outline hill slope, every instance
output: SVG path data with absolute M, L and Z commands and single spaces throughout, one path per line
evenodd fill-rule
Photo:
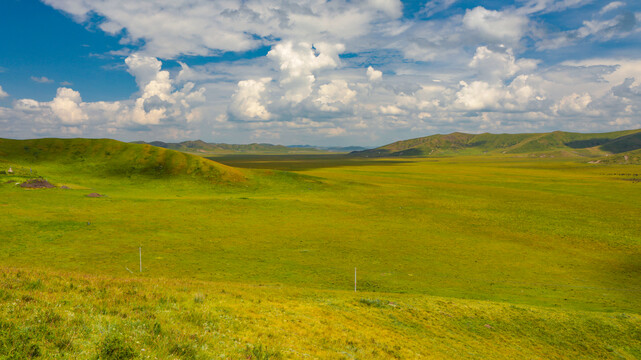
M 126 143 L 108 139 L 49 139 L 19 140 L 0 139 L 0 161 L 25 167 L 33 167 L 40 168 L 44 166 L 54 170 L 90 173 L 94 175 L 111 176 L 151 176 L 155 177 L 184 175 L 202 179 L 215 183 L 244 181 L 244 175 L 240 170 L 200 157 L 173 150 L 165 149 L 149 145 Z
M 415 359 L 426 358 L 447 359 L 561 359 L 566 358 L 633 359 L 641 355 L 641 316 L 636 314 L 572 311 L 489 302 L 410 295 L 337 291 L 333 292 L 294 288 L 176 280 L 101 277 L 62 273 L 0 268 L 0 357 L 10 359 L 41 358 L 160 359 L 300 359 L 305 358 L 328 359 L 350 358 L 363 359 Z
M 593 163 L 610 164 L 641 164 L 641 149 L 637 150 L 631 151 L 621 153 L 611 156 L 601 158 Z
M 641 129 L 604 133 L 584 134 L 558 131 L 547 133 L 519 134 L 469 134 L 456 132 L 451 134 L 441 135 L 441 134 L 401 141 L 396 142 L 374 149 L 356 152 L 352 152 L 350 156 L 376 157 L 399 156 L 432 156 L 458 154 L 465 155 L 474 155 L 490 153 L 518 154 L 556 152 L 561 155 L 571 155 L 596 156 L 635 150 L 641 148 Z

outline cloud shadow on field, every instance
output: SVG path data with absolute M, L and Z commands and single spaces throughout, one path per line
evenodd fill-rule
M 301 171 L 322 168 L 353 166 L 375 165 L 379 166 L 388 165 L 393 165 L 406 163 L 409 161 L 397 160 L 367 160 L 350 158 L 342 154 L 333 155 L 328 155 L 230 155 L 210 157 L 207 158 L 229 166 L 241 168 L 264 169 L 268 169 L 290 171 Z

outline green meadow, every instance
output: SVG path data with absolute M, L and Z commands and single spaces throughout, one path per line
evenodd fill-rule
M 209 160 L 169 150 L 105 140 L 45 140 L 26 142 L 0 140 L 0 169 L 13 168 L 14 174 L 0 174 L 0 358 L 22 358 L 35 355 L 51 358 L 444 358 L 641 358 L 641 198 L 641 166 L 632 164 L 589 164 L 585 158 L 536 158 L 504 154 L 425 158 L 364 159 L 340 155 L 222 156 Z M 40 176 L 59 187 L 51 189 L 23 189 L 15 183 Z M 354 294 L 354 269 L 357 268 L 358 291 Z M 142 250 L 142 273 L 139 269 L 139 246 Z M 88 198 L 94 192 L 106 196 Z

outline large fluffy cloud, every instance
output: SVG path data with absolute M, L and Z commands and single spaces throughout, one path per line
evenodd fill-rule
M 305 42 L 297 43 L 286 42 L 275 45 L 267 55 L 270 58 L 274 59 L 277 63 L 281 73 L 280 85 L 285 89 L 284 99 L 292 103 L 299 103 L 308 97 L 312 91 L 312 86 L 315 81 L 314 72 L 322 69 L 333 68 L 337 67 L 340 63 L 338 55 L 343 52 L 345 48 L 343 44 L 339 44 L 317 43 L 313 45 Z
M 551 108 L 554 113 L 568 116 L 577 115 L 583 115 L 586 111 L 592 100 L 591 96 L 587 93 L 581 94 L 574 93 L 564 97 L 556 104 Z
M 152 57 L 141 56 L 134 54 L 125 59 L 129 72 L 134 75 L 141 92 L 140 96 L 135 101 L 131 114 L 130 121 L 140 125 L 159 125 L 163 120 L 172 121 L 191 121 L 198 117 L 198 111 L 192 111 L 193 104 L 204 102 L 204 87 L 194 91 L 195 85 L 191 82 L 186 82 L 180 90 L 174 90 L 174 82 L 170 77 L 169 71 L 161 71 L 161 62 Z
M 321 110 L 334 112 L 339 110 L 338 105 L 348 105 L 353 101 L 356 95 L 355 91 L 351 90 L 345 80 L 333 80 L 331 83 L 320 86 L 318 93 L 318 98 L 314 100 L 318 105 Z
M 537 61 L 530 59 L 516 59 L 511 48 L 500 47 L 496 50 L 491 50 L 485 46 L 481 46 L 477 48 L 469 66 L 477 71 L 480 78 L 496 80 L 501 79 L 508 78 L 518 73 L 533 71 L 537 66 Z
M 496 42 L 508 44 L 514 44 L 518 43 L 526 29 L 528 22 L 528 18 L 522 15 L 511 13 L 507 11 L 500 11 L 488 10 L 480 6 L 470 10 L 467 10 L 463 19 L 463 25 L 476 33 L 484 39 Z
M 58 88 L 56 96 L 49 105 L 52 111 L 60 120 L 64 124 L 81 124 L 88 120 L 88 116 L 81 108 L 82 100 L 79 92 L 73 90 L 68 88 L 60 87 L 62 88 Z
M 270 78 L 265 78 L 258 80 L 253 80 L 253 79 L 241 81 L 238 84 L 238 88 L 232 97 L 232 100 L 229 109 L 230 113 L 236 118 L 242 120 L 269 120 L 271 115 L 263 104 L 262 96 L 265 91 L 265 84 L 272 80 Z
M 134 43 L 141 39 L 145 42 L 143 53 L 159 57 L 173 57 L 179 55 L 211 55 L 221 51 L 246 51 L 270 42 L 274 38 L 286 38 L 310 41 L 345 39 L 361 36 L 371 31 L 373 24 L 386 19 L 395 19 L 402 15 L 402 3 L 398 0 L 378 0 L 356 1 L 338 0 L 329 2 L 314 0 L 296 1 L 230 0 L 223 1 L 193 0 L 164 1 L 160 4 L 154 0 L 131 1 L 127 0 L 42 0 L 47 4 L 71 14 L 79 21 L 89 21 L 97 15 L 103 18 L 99 25 L 102 30 L 115 35 L 122 34 L 125 42 Z

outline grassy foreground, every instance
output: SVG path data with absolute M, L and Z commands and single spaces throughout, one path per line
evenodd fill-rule
M 157 359 L 224 359 L 345 358 L 374 359 L 455 358 L 536 359 L 587 358 L 634 359 L 641 356 L 641 316 L 634 314 L 558 310 L 501 303 L 396 294 L 309 290 L 289 287 L 158 279 L 121 279 L 54 272 L 43 272 L 2 268 L 0 272 L 0 357 L 7 359 L 44 358 Z

